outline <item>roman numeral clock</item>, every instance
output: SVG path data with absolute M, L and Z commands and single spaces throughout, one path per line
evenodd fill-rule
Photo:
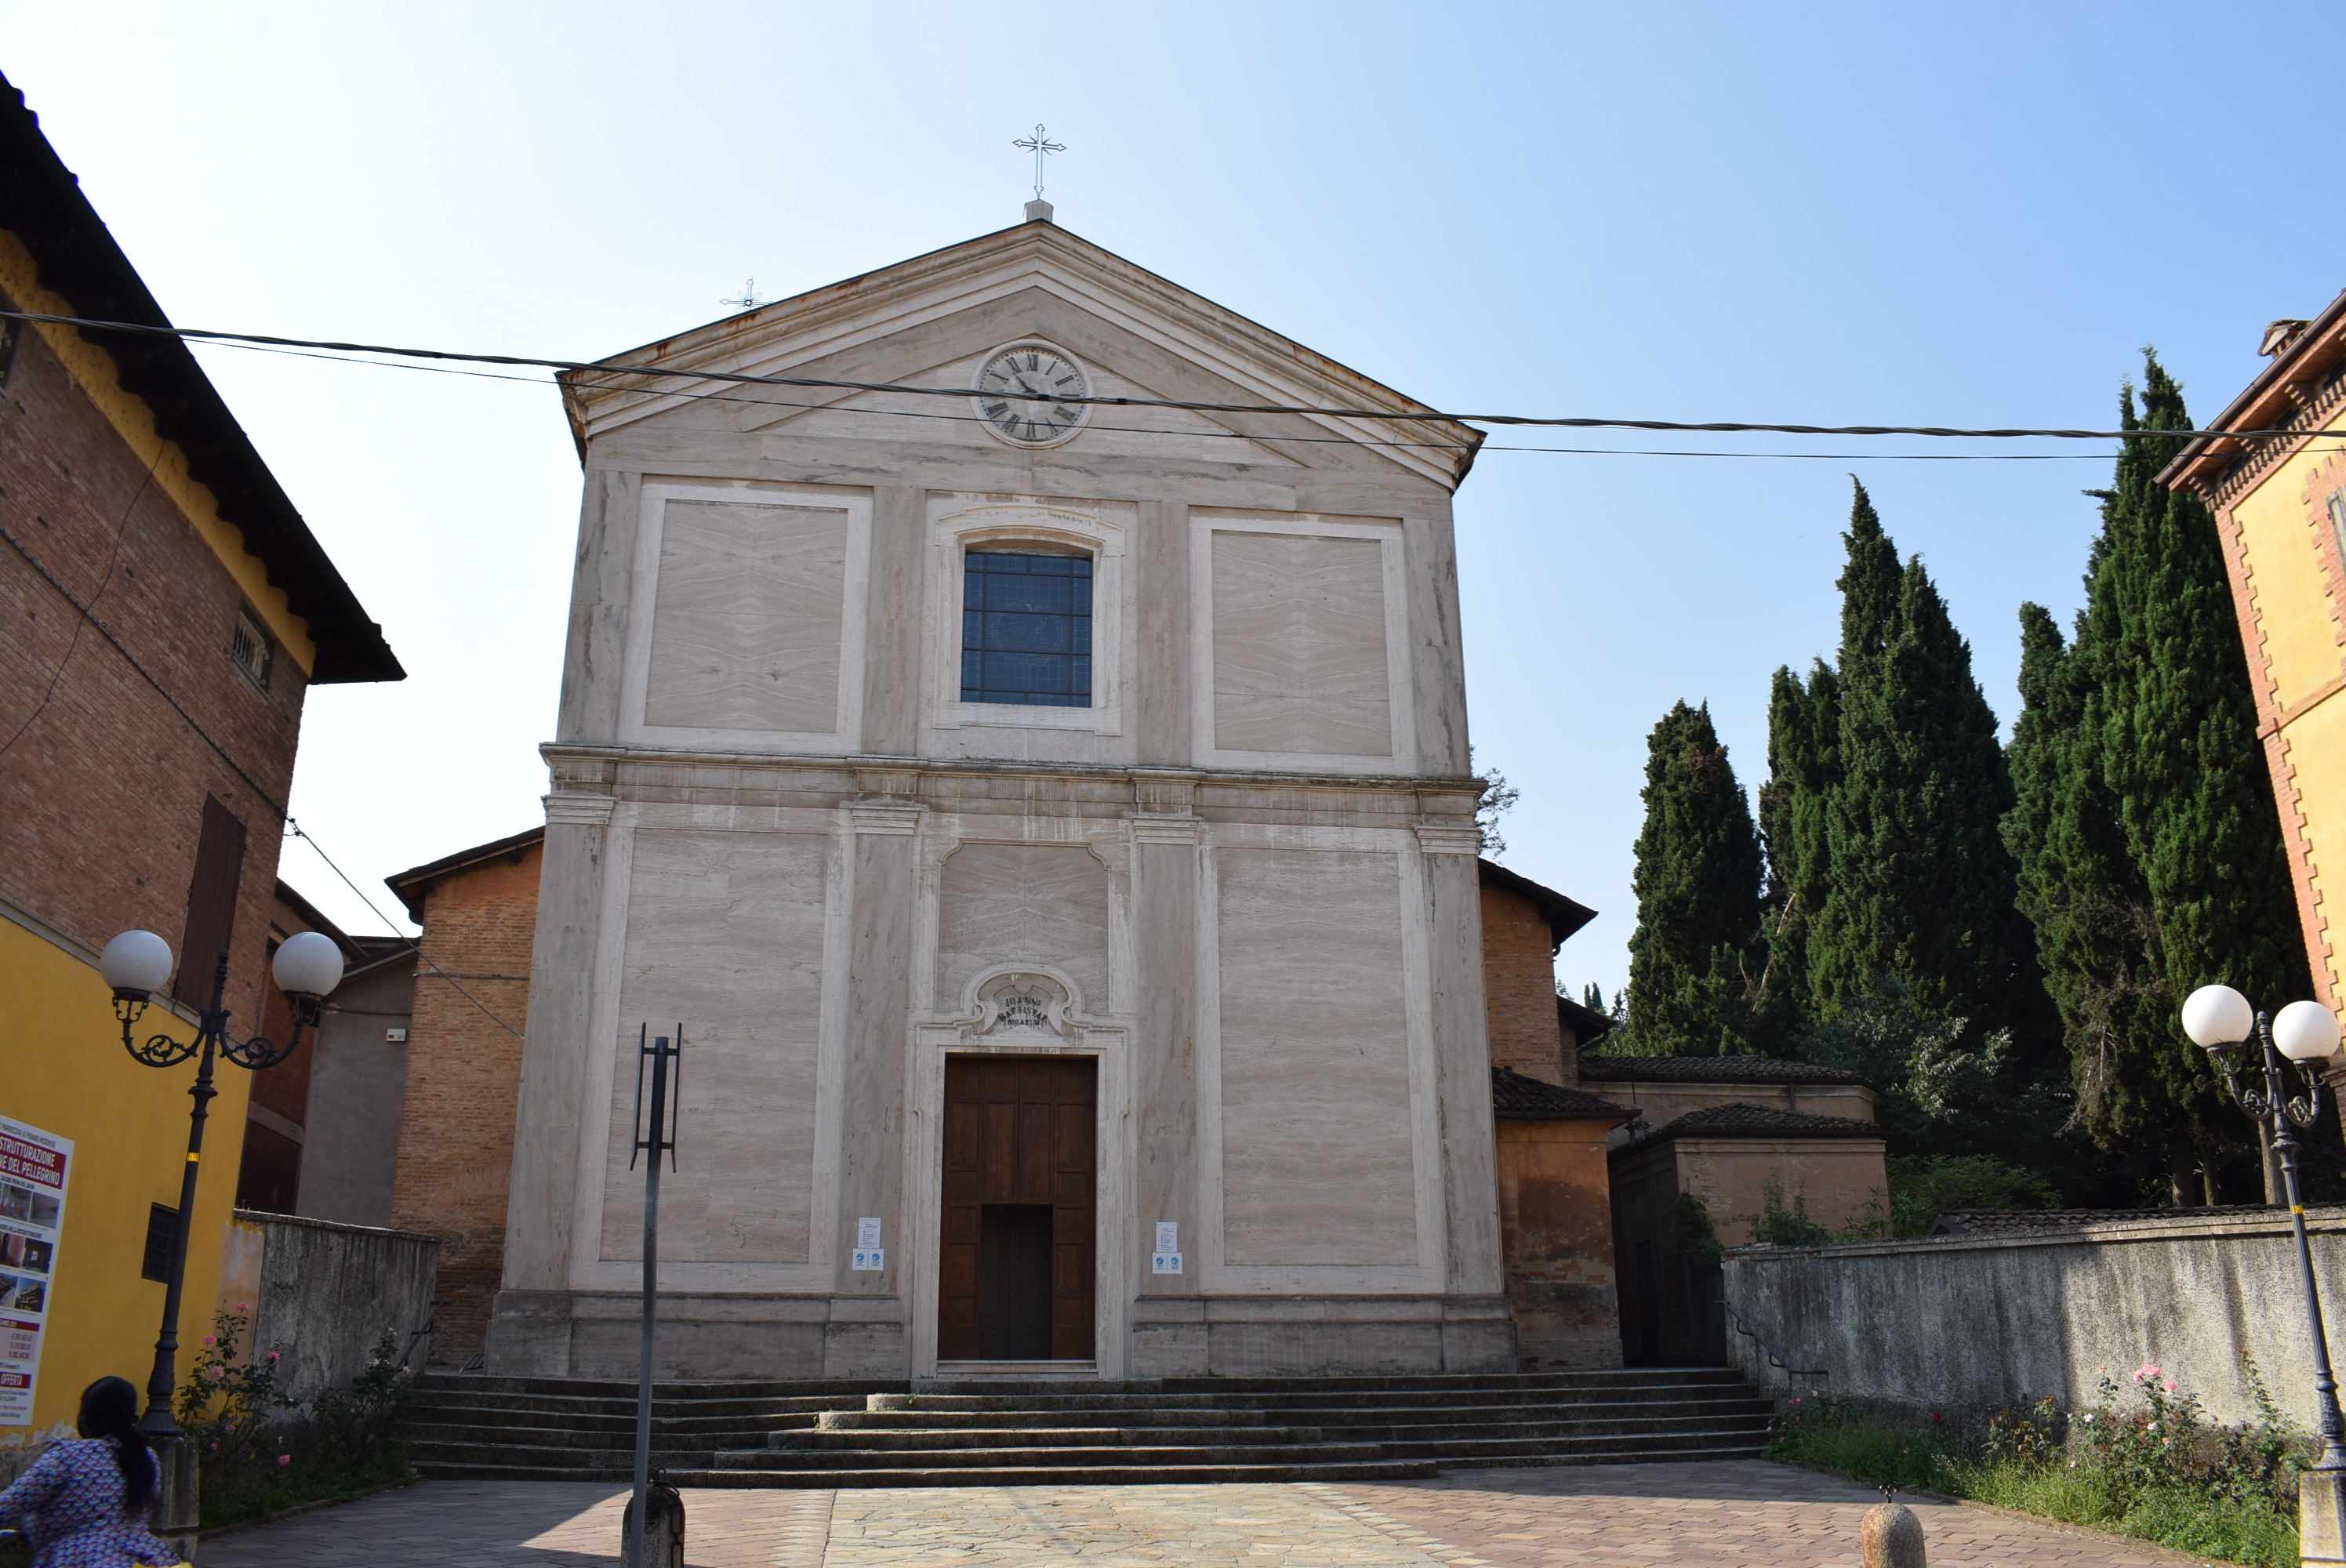
M 1071 357 L 1046 343 L 1021 343 L 1000 350 L 988 358 L 978 378 L 980 412 L 996 433 L 1021 445 L 1038 447 L 1056 444 L 1071 438 L 1086 421 L 1088 404 L 1036 400 L 1086 397 L 1089 390 L 1086 376 Z

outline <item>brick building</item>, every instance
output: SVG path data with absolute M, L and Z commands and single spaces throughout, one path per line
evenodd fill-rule
M 126 927 L 158 932 L 179 958 L 174 983 L 139 1027 L 175 1033 L 209 996 L 216 955 L 226 950 L 234 1030 L 260 1030 L 280 834 L 303 705 L 311 685 L 402 678 L 398 660 L 180 340 L 0 319 L 0 1035 L 15 1043 L 0 1115 L 73 1147 L 53 1279 L 10 1281 L 17 1317 L 35 1295 L 50 1305 L 33 1400 L 0 1410 L 0 1446 L 70 1414 L 79 1388 L 103 1372 L 143 1376 L 163 1303 L 150 1237 L 167 1243 L 176 1222 L 193 1067 L 153 1071 L 128 1056 L 95 962 L 98 948 Z M 161 326 L 168 321 L 14 90 L 0 81 L 0 310 Z M 221 1067 L 190 1247 L 183 1342 L 204 1329 L 248 1112 L 249 1074 Z
M 415 978 L 390 1224 L 441 1237 L 438 1293 L 444 1302 L 434 1328 L 434 1357 L 461 1364 L 481 1347 L 503 1265 L 509 1170 L 519 1088 L 544 835 L 542 827 L 459 852 L 386 879 L 423 932 Z

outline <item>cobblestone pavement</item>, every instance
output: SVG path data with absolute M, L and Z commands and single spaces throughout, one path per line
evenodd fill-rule
M 1759 1461 L 1450 1473 L 1434 1481 L 1390 1484 L 1271 1484 L 802 1491 L 686 1491 L 688 1568 L 1856 1568 L 1859 1519 L 1878 1495 L 1848 1482 Z M 504 1483 L 431 1481 L 210 1542 L 199 1553 L 199 1568 L 605 1568 L 617 1562 L 625 1489 L 599 1483 Z M 2182 1568 L 2203 1560 L 1953 1504 L 1920 1503 L 1933 1568 Z

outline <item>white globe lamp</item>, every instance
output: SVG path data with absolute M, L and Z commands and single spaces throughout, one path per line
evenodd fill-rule
M 296 933 L 280 945 L 272 963 L 272 972 L 279 987 L 290 999 L 307 1000 L 321 998 L 333 991 L 342 977 L 344 966 L 342 950 L 332 939 L 318 932 Z
M 2271 1027 L 2275 1044 L 2291 1061 L 2306 1063 L 2328 1059 L 2339 1052 L 2341 1041 L 2340 1019 L 2328 1008 L 2313 1001 L 2300 1001 L 2288 1004 L 2274 1017 Z
M 100 976 L 120 1000 L 144 1003 L 168 983 L 174 966 L 169 947 L 159 935 L 142 930 L 129 930 L 114 937 L 100 953 Z
M 2217 984 L 2199 987 L 2185 1002 L 2180 1017 L 2187 1035 L 2203 1048 L 2216 1049 L 2239 1044 L 2248 1039 L 2255 1025 L 2254 1010 L 2246 997 L 2229 986 Z

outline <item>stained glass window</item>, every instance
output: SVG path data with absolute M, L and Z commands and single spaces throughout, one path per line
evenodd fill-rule
M 1088 557 L 972 551 L 965 555 L 961 700 L 968 702 L 1088 708 L 1091 704 L 1091 616 L 1092 561 Z

